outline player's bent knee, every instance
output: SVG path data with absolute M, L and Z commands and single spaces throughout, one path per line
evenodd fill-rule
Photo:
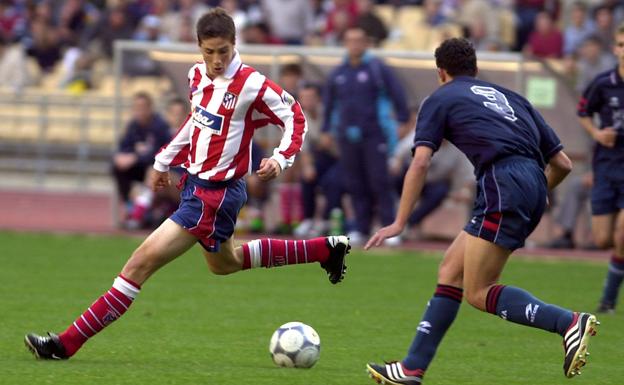
M 464 297 L 469 304 L 474 307 L 482 311 L 486 311 L 486 305 L 485 307 L 487 292 L 482 290 L 465 290 Z
M 220 275 L 228 275 L 236 272 L 240 270 L 240 269 L 230 265 L 216 265 L 209 263 L 208 262 L 208 266 L 210 270 L 213 274 Z

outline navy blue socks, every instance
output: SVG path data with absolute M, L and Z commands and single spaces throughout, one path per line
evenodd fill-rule
M 614 307 L 617 301 L 618 292 L 624 278 L 624 257 L 618 257 L 614 255 L 611 259 L 603 291 L 603 295 L 601 301 L 602 304 Z
M 508 321 L 524 325 L 538 328 L 563 335 L 573 320 L 573 312 L 554 305 L 544 303 L 523 289 L 509 286 L 495 285 L 488 291 L 486 302 L 486 311 L 490 313 L 495 314 Z
M 431 298 L 421 321 L 418 326 L 416 335 L 409 349 L 407 357 L 402 361 L 403 367 L 411 371 L 416 371 L 420 372 L 422 376 L 432 360 L 441 341 L 448 329 L 455 319 L 462 300 L 463 292 L 461 288 L 445 285 L 438 285 L 433 297 Z

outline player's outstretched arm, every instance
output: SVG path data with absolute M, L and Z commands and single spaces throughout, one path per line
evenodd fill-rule
M 417 146 L 415 153 L 404 179 L 403 188 L 395 221 L 390 225 L 382 228 L 373 235 L 366 244 L 364 248 L 366 250 L 381 245 L 385 239 L 399 235 L 403 230 L 412 211 L 419 197 L 423 187 L 433 151 L 432 149 L 426 146 Z
M 572 169 L 572 163 L 568 156 L 562 151 L 560 151 L 552 157 L 549 162 L 545 172 L 547 178 L 548 188 L 550 190 L 554 189 L 570 172 Z

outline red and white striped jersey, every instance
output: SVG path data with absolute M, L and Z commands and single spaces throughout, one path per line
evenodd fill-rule
M 300 151 L 307 128 L 307 124 L 299 103 L 279 86 L 251 67 L 242 64 L 239 54 L 235 51 L 234 58 L 223 75 L 211 80 L 205 72 L 205 63 L 196 63 L 189 72 L 191 112 L 171 141 L 156 156 L 154 166 L 156 170 L 164 172 L 171 166 L 181 165 L 191 174 L 210 181 L 222 181 L 240 178 L 251 171 L 251 142 L 255 129 L 269 125 L 278 126 L 283 132 L 282 139 L 271 157 L 279 163 L 283 170 L 292 165 L 296 154 Z

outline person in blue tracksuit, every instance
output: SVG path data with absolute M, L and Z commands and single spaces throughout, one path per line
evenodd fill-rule
M 388 197 L 392 189 L 387 163 L 388 156 L 397 141 L 397 121 L 404 124 L 410 119 L 404 90 L 390 68 L 367 51 L 368 39 L 362 28 L 354 27 L 345 31 L 344 42 L 347 52 L 346 60 L 331 72 L 324 93 L 325 116 L 322 131 L 332 133 L 336 139 L 339 149 L 345 189 L 351 196 L 355 212 L 355 224 L 352 234 L 352 240 L 355 244 L 370 232 L 373 213 L 376 212 L 382 225 L 392 224 L 394 216 L 394 200 Z

